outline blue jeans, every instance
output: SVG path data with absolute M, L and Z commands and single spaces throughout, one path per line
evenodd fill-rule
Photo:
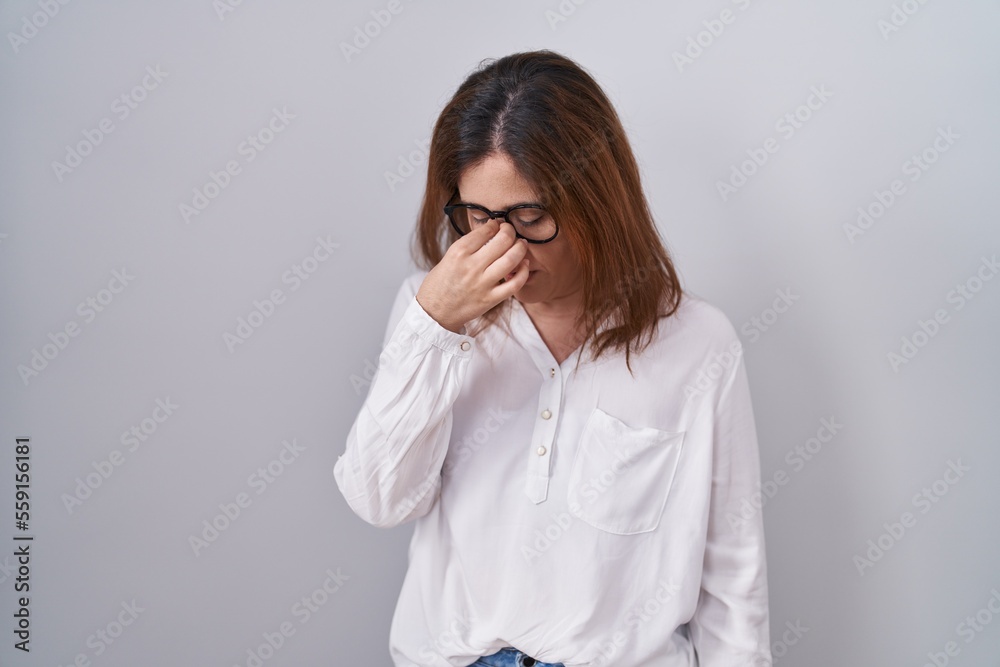
M 546 663 L 540 662 L 516 649 L 511 647 L 506 647 L 491 655 L 483 657 L 467 667 L 564 667 L 563 663 Z

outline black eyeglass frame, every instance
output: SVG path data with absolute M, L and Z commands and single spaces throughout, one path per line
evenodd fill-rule
M 530 239 L 517 232 L 517 227 L 509 219 L 509 213 L 520 208 L 536 208 L 548 213 L 542 205 L 530 203 L 517 205 L 505 211 L 491 211 L 482 206 L 474 204 L 452 204 L 448 203 L 443 209 L 455 231 L 461 236 L 467 233 L 462 231 L 452 217 L 452 211 L 458 208 L 474 209 L 482 212 L 492 219 L 500 217 L 513 226 L 517 238 L 524 238 L 528 243 L 539 244 L 548 243 L 555 239 L 559 231 L 558 222 L 553 218 L 555 226 L 555 231 L 552 236 L 547 239 L 541 240 Z M 451 202 L 459 193 L 457 187 L 448 202 Z

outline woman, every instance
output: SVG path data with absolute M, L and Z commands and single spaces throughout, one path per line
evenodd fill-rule
M 755 667 L 771 664 L 763 518 L 746 502 L 759 488 L 759 461 L 754 421 L 739 337 L 722 311 L 683 291 L 643 195 L 637 165 L 617 113 L 594 80 L 573 61 L 549 51 L 513 54 L 482 66 L 461 85 L 435 124 L 414 253 L 422 269 L 404 280 L 390 315 L 378 371 L 334 469 L 335 480 L 352 509 L 365 521 L 385 528 L 415 520 L 408 567 L 390 630 L 390 653 L 396 666 L 566 666 Z

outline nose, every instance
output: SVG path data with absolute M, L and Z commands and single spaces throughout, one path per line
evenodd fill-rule
M 527 238 L 519 234 L 517 227 L 514 225 L 501 218 L 499 221 L 500 224 L 509 224 L 512 228 L 514 232 L 515 236 L 515 241 L 522 238 Z

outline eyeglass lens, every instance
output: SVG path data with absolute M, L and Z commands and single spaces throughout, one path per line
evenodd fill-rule
M 543 209 L 536 207 L 521 207 L 510 211 L 507 217 L 518 233 L 527 238 L 534 240 L 545 240 L 552 236 L 556 230 L 555 219 Z M 488 222 L 490 218 L 484 211 L 471 208 L 459 207 L 452 210 L 452 218 L 460 229 L 465 233 Z

